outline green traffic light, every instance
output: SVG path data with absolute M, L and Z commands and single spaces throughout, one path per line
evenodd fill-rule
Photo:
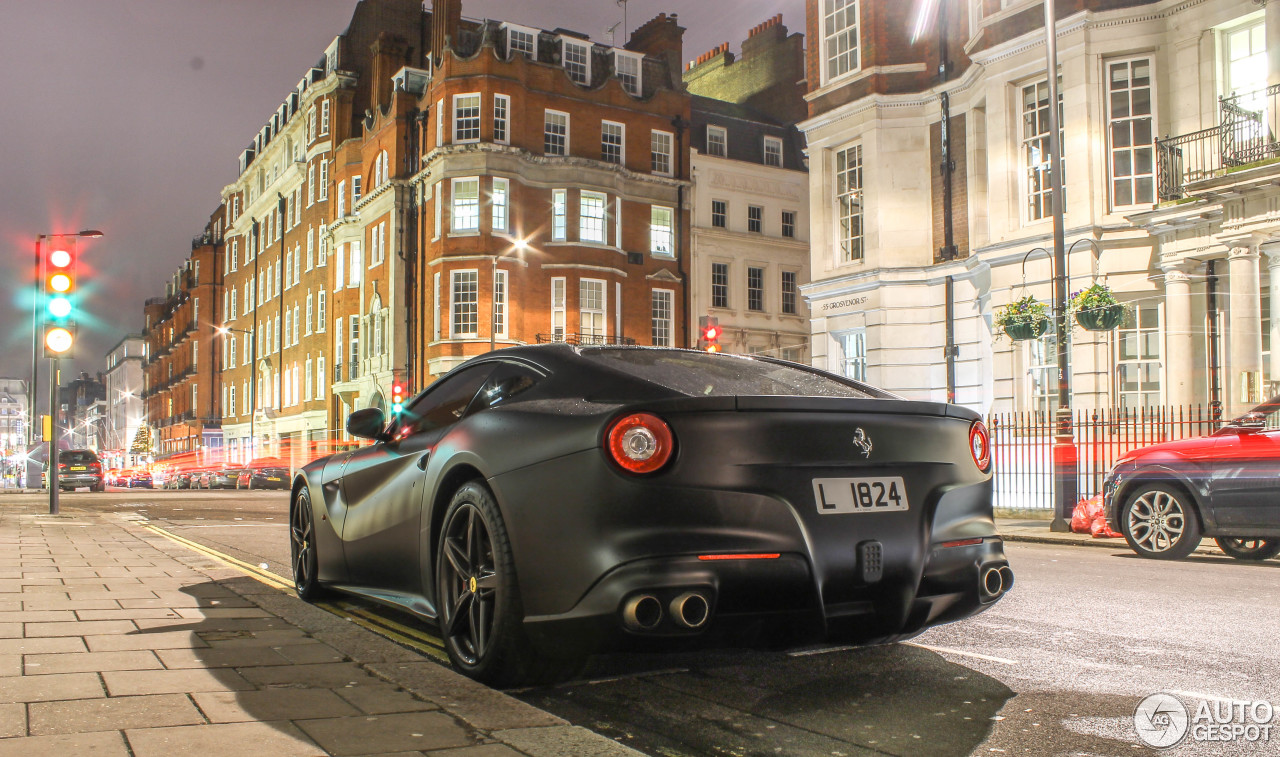
M 70 315 L 72 308 L 70 301 L 64 297 L 54 297 L 49 302 L 47 308 L 50 315 L 56 318 L 65 318 Z
M 392 408 L 394 413 L 401 413 L 403 408 L 401 403 L 395 403 Z

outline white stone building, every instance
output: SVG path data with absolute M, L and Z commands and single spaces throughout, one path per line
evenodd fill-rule
M 145 339 L 140 335 L 129 334 L 108 351 L 105 357 L 104 386 L 105 390 L 103 430 L 104 449 L 110 456 L 109 464 L 119 466 L 127 463 L 129 449 L 145 416 L 143 397 L 144 383 Z

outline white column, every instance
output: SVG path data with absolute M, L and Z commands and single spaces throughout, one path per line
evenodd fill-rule
M 1268 374 L 1271 384 L 1280 383 L 1280 248 L 1274 247 L 1269 247 L 1264 250 L 1268 257 L 1270 301 L 1270 364 Z M 1276 3 L 1276 7 L 1280 7 L 1280 3 Z
M 1167 382 L 1166 396 L 1168 404 L 1176 406 L 1189 405 L 1194 401 L 1194 390 L 1193 331 L 1191 301 L 1191 282 L 1186 269 L 1176 266 L 1164 267 L 1165 305 L 1166 378 Z
M 1230 317 L 1229 327 L 1230 363 L 1230 391 L 1232 415 L 1238 415 L 1261 401 L 1261 331 L 1259 254 L 1257 246 L 1233 247 L 1229 257 L 1229 295 Z

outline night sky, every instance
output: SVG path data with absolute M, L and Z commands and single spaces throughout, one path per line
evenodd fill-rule
M 0 376 L 30 377 L 35 236 L 98 228 L 105 237 L 80 241 L 79 286 L 88 323 L 82 322 L 74 365 L 63 371 L 105 371 L 105 353 L 127 333 L 141 331 L 143 300 L 164 295 L 164 284 L 190 252 L 190 240 L 200 233 L 219 200 L 221 188 L 236 178 L 238 156 L 288 93 L 350 20 L 356 0 L 0 0 L 1 138 L 5 144 L 0 202 L 0 242 L 4 248 Z M 723 41 L 735 52 L 751 27 L 779 12 L 791 32 L 804 32 L 804 0 L 629 0 L 626 26 L 632 29 L 661 12 L 677 13 L 686 30 L 684 56 L 686 62 Z M 463 15 L 472 18 L 490 17 L 547 29 L 571 28 L 607 45 L 606 29 L 624 17 L 617 0 L 463 0 Z M 47 384 L 47 368 L 42 356 L 40 387 Z

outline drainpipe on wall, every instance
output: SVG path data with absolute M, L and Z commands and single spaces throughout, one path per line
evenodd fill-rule
M 683 178 L 684 164 L 683 133 L 690 124 L 677 115 L 671 122 L 675 131 L 675 177 L 680 183 L 677 188 L 677 206 L 675 215 L 676 247 L 676 257 L 679 276 L 682 284 L 683 320 L 681 331 L 681 341 L 674 346 L 681 347 L 688 347 L 689 329 L 691 313 L 691 294 L 689 284 L 689 276 L 685 269 L 685 252 L 683 241 L 683 231 L 684 189 Z

